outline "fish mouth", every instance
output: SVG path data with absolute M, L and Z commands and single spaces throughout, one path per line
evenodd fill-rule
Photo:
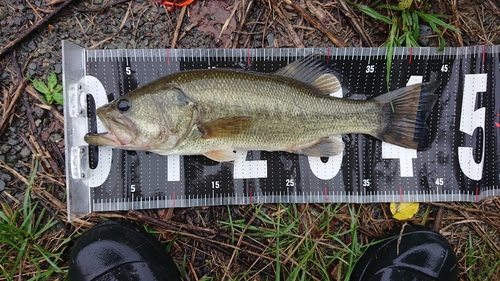
M 104 146 L 119 147 L 123 145 L 113 133 L 105 132 L 103 133 L 87 133 L 84 137 L 85 142 L 86 142 L 91 145 Z
M 88 133 L 84 136 L 84 140 L 91 145 L 104 146 L 123 148 L 131 145 L 137 135 L 137 128 L 132 122 L 125 117 L 120 115 L 118 116 L 113 116 L 107 110 L 109 106 L 107 105 L 97 109 L 97 115 L 108 132 L 96 133 Z

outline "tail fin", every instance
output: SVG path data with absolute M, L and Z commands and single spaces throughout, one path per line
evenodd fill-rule
M 439 82 L 433 82 L 411 85 L 385 94 L 375 98 L 381 105 L 382 109 L 382 126 L 374 136 L 386 142 L 400 146 L 420 150 L 425 150 L 430 148 L 430 138 L 429 140 L 430 131 L 428 127 L 425 123 L 435 102 L 437 99 L 437 95 L 433 94 L 439 86 Z

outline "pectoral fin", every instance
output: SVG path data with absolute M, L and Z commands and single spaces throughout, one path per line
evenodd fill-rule
M 209 122 L 197 126 L 202 134 L 202 138 L 206 139 L 217 138 L 226 138 L 235 136 L 240 134 L 244 132 L 249 129 L 252 123 L 251 117 L 243 116 L 232 117 L 222 118 Z
M 231 149 L 225 149 L 223 150 L 215 150 L 204 153 L 204 157 L 205 156 L 210 159 L 219 162 L 224 162 L 233 161 L 237 159 L 237 156 L 235 152 Z
M 338 138 L 324 138 L 310 146 L 297 149 L 289 152 L 310 156 L 319 157 L 328 157 L 338 155 L 343 151 L 344 147 L 343 141 Z

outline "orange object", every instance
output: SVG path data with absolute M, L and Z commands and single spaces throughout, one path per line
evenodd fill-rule
M 170 6 L 168 10 L 171 12 L 173 11 L 175 7 L 181 7 L 189 5 L 193 3 L 195 1 L 193 0 L 177 0 L 169 1 L 161 0 L 157 0 L 158 3 L 165 5 Z

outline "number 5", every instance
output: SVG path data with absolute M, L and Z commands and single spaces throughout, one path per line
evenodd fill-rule
M 487 85 L 487 74 L 470 74 L 465 76 L 463 97 L 460 121 L 460 131 L 472 136 L 475 129 L 480 127 L 483 131 L 481 159 L 479 163 L 476 163 L 473 156 L 473 148 L 469 147 L 458 147 L 458 153 L 459 165 L 466 176 L 474 180 L 480 180 L 482 177 L 484 163 L 485 145 L 485 115 L 486 109 L 483 107 L 475 110 L 476 99 L 478 92 L 485 92 Z

